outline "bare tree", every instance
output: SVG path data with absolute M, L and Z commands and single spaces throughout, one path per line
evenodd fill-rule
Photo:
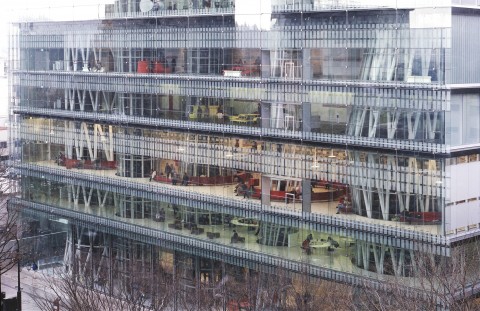
M 116 310 L 137 311 L 150 310 L 161 311 L 170 308 L 173 302 L 174 292 L 172 288 L 172 277 L 160 267 L 156 267 L 152 272 L 146 274 L 142 264 L 132 260 L 125 271 L 118 271 L 113 263 L 108 273 L 112 275 L 112 282 L 107 282 L 91 271 L 86 270 L 81 274 L 77 268 L 67 270 L 63 267 L 56 269 L 54 275 L 44 275 L 43 278 L 46 285 L 42 290 L 37 290 L 33 298 L 41 311 L 51 311 L 54 302 L 59 302 L 62 310 L 80 311 L 85 310 Z M 92 263 L 92 267 L 97 266 Z
M 0 277 L 14 266 L 15 266 L 20 259 L 20 255 L 18 235 L 17 231 L 18 227 L 18 218 L 19 212 L 15 209 L 9 209 L 7 204 L 9 199 L 15 194 L 15 180 L 11 179 L 8 173 L 8 169 L 2 164 L 0 164 Z
M 272 268 L 267 272 L 258 272 L 248 269 L 233 269 L 237 273 L 231 272 L 223 265 L 220 269 L 213 265 L 203 274 L 195 270 L 195 266 L 189 259 L 182 263 L 178 258 L 172 259 L 171 270 L 163 271 L 157 259 L 149 261 L 153 270 L 146 273 L 145 264 L 130 258 L 128 266 L 121 271 L 112 270 L 107 273 L 112 277 L 109 282 L 99 281 L 104 277 L 99 274 L 91 273 L 86 268 L 82 274 L 75 268 L 70 269 L 68 274 L 63 272 L 46 282 L 45 291 L 37 296 L 49 298 L 38 302 L 41 310 L 51 310 L 51 301 L 61 299 L 63 310 L 130 310 L 134 311 L 175 309 L 188 310 L 215 310 L 230 309 L 302 311 L 319 310 L 402 310 L 402 311 L 447 309 L 457 311 L 479 310 L 479 303 L 472 298 L 480 288 L 480 247 L 478 241 L 472 241 L 460 245 L 456 245 L 442 255 L 433 253 L 428 249 L 411 252 L 411 258 L 404 268 L 408 272 L 403 276 L 383 275 L 377 274 L 378 278 L 373 282 L 366 282 L 359 287 L 311 277 L 306 263 L 300 274 L 278 268 Z M 119 284 L 115 281 L 124 278 Z
M 353 287 L 309 276 L 305 271 L 301 273 L 294 273 L 277 267 L 272 273 L 249 271 L 241 281 L 237 278 L 230 277 L 225 284 L 225 288 L 223 292 L 226 293 L 227 306 L 233 309 L 264 310 L 302 311 L 317 310 L 349 310 L 352 303 L 352 299 Z
M 454 246 L 449 253 L 443 256 L 433 254 L 427 251 L 415 251 L 412 263 L 413 276 L 409 277 L 397 278 L 386 278 L 385 285 L 385 290 L 374 289 L 366 284 L 356 289 L 353 310 L 400 310 L 404 311 L 445 309 L 455 311 L 479 310 L 480 303 L 474 298 L 480 288 L 480 246 L 477 240 L 472 242 Z
M 111 286 L 106 284 L 100 284 L 95 280 L 91 279 L 88 275 L 81 275 L 77 273 L 66 273 L 63 267 L 57 269 L 55 275 L 43 275 L 45 287 L 40 291 L 35 292 L 33 299 L 41 311 L 50 311 L 55 301 L 59 302 L 61 306 L 61 310 L 80 311 L 84 310 L 87 311 L 97 310 L 101 311 L 114 310 L 139 311 L 147 310 L 160 311 L 168 309 L 173 302 L 173 297 L 174 293 L 171 287 L 171 278 L 168 274 L 161 271 L 148 275 L 140 273 L 133 268 L 131 270 L 131 283 L 126 287 L 113 283 Z

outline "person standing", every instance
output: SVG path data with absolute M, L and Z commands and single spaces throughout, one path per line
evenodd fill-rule
M 177 174 L 174 172 L 171 173 L 172 179 L 172 185 L 177 185 L 178 179 L 179 175 L 178 177 Z
M 165 174 L 168 179 L 170 175 L 171 176 L 172 171 L 172 167 L 167 163 L 165 167 Z
M 184 186 L 188 186 L 189 178 L 189 177 L 185 171 L 182 179 L 182 185 Z
M 154 169 L 151 174 L 150 177 L 149 181 L 151 182 L 153 179 L 154 181 L 157 174 L 157 171 Z
M 217 119 L 219 123 L 223 123 L 224 117 L 223 111 L 220 108 L 217 112 Z
M 255 151 L 253 152 L 257 151 L 258 147 L 257 142 L 255 141 L 252 142 L 251 151 Z
M 312 239 L 311 235 L 309 235 L 302 243 L 301 249 L 302 248 L 308 256 L 309 255 L 313 252 L 312 251 L 311 248 L 310 243 Z
M 177 58 L 173 57 L 171 63 L 171 72 L 174 73 L 175 73 L 176 69 L 176 59 Z

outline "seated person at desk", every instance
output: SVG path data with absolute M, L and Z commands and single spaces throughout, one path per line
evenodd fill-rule
M 302 194 L 302 191 L 300 186 L 297 186 L 287 193 L 291 194 L 291 196 L 287 196 L 287 203 L 291 202 L 294 199 L 299 199 Z
M 164 222 L 165 220 L 165 212 L 163 208 L 157 212 L 155 216 L 155 219 L 154 220 L 158 222 Z
M 236 194 L 237 192 L 236 196 L 243 195 L 245 195 L 247 190 L 247 186 L 242 180 L 236 187 Z
M 85 164 L 85 161 L 86 160 L 82 159 L 78 162 L 77 163 L 76 168 L 79 169 L 83 169 Z
M 165 9 L 165 5 L 164 0 L 158 0 L 154 1 L 154 4 L 152 10 L 155 11 L 159 10 L 163 10 Z
M 61 166 L 65 165 L 66 156 L 61 152 L 60 152 L 58 157 L 56 159 L 56 163 Z
M 244 199 L 247 198 L 247 199 L 251 198 L 252 195 L 255 191 L 254 187 L 252 184 L 248 189 L 244 191 Z
M 217 116 L 218 121 L 221 123 L 223 123 L 224 119 L 224 115 L 222 110 L 220 109 L 218 109 Z
M 231 238 L 231 243 L 239 243 L 241 239 L 237 232 L 235 231 L 237 230 L 233 230 L 233 234 Z
M 336 248 L 338 248 L 339 247 L 339 243 L 335 240 L 334 240 L 329 236 L 327 240 L 330 244 L 332 246 Z

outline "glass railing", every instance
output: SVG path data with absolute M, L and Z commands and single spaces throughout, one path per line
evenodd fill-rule
M 381 183 L 390 182 L 388 173 L 394 175 L 405 182 L 389 184 L 393 191 L 398 191 L 400 187 L 409 187 L 418 191 L 422 189 L 437 196 L 441 185 L 440 164 L 421 170 L 424 179 L 420 182 L 412 178 L 421 171 L 413 163 L 407 168 L 399 166 L 394 168 L 379 162 L 378 157 L 368 159 L 368 168 L 359 158 L 356 162 L 347 158 L 346 150 L 336 149 L 328 153 L 328 149 L 323 153 L 316 156 L 312 154 L 313 150 L 303 149 L 294 151 L 283 147 L 279 150 L 265 149 L 264 141 L 255 141 L 256 147 L 251 144 L 242 142 L 242 146 L 232 146 L 233 141 L 218 143 L 213 135 L 210 142 L 193 142 L 186 139 L 163 137 L 147 137 L 117 133 L 112 135 L 112 144 L 109 148 L 102 145 L 100 149 L 112 150 L 116 155 L 127 154 L 145 156 L 155 159 L 168 159 L 190 163 L 199 163 L 226 168 L 279 176 L 283 175 L 286 179 L 293 178 L 326 181 L 336 184 L 343 180 L 345 184 L 360 186 L 355 178 L 364 174 L 380 174 L 385 177 L 376 180 Z M 88 146 L 88 140 L 93 141 L 92 132 L 87 136 L 79 130 L 68 129 L 24 123 L 18 137 L 26 143 L 44 144 L 47 149 L 48 143 L 67 147 L 69 138 Z M 32 155 L 29 149 L 25 149 L 25 160 Z M 111 138 L 102 136 L 107 140 Z M 390 173 L 393 168 L 395 173 Z
M 284 246 L 272 246 L 261 244 L 262 236 L 256 232 L 258 223 L 252 222 L 244 225 L 241 218 L 234 218 L 228 224 L 212 225 L 197 225 L 193 227 L 184 222 L 178 222 L 174 209 L 167 209 L 162 219 L 139 219 L 118 217 L 113 206 L 94 207 L 90 208 L 80 204 L 74 204 L 50 197 L 40 196 L 28 201 L 15 199 L 10 202 L 20 208 L 25 207 L 78 221 L 100 226 L 108 230 L 113 228 L 124 231 L 122 235 L 135 233 L 173 242 L 176 249 L 183 249 L 185 245 L 190 247 L 187 252 L 195 254 L 196 249 L 213 251 L 212 255 L 218 253 L 228 256 L 232 256 L 298 271 L 300 267 L 310 267 L 317 270 L 312 274 L 324 273 L 331 269 L 331 278 L 336 278 L 335 274 L 339 272 L 342 277 L 359 277 L 374 280 L 384 280 L 395 277 L 396 281 L 400 281 L 411 286 L 415 284 L 415 278 L 410 275 L 393 275 L 395 271 L 390 271 L 391 275 L 382 275 L 357 267 L 356 262 L 362 261 L 357 256 L 357 248 L 362 246 L 362 242 L 339 235 L 333 235 L 311 230 L 303 230 L 289 234 L 288 241 Z M 411 269 L 411 264 L 404 263 L 401 274 Z M 301 241 L 309 240 L 308 247 Z
M 242 217 L 251 217 L 262 220 L 281 223 L 286 221 L 283 217 L 292 217 L 305 224 L 300 226 L 319 226 L 324 225 L 331 226 L 331 230 L 346 230 L 351 237 L 358 237 L 377 234 L 383 238 L 408 239 L 420 242 L 424 241 L 429 243 L 433 241 L 441 246 L 447 242 L 441 233 L 441 225 L 410 223 L 372 219 L 353 214 L 337 214 L 336 204 L 326 203 L 312 203 L 312 213 L 302 212 L 300 206 L 283 201 L 277 202 L 272 201 L 271 205 L 264 205 L 257 199 L 246 199 L 234 195 L 234 185 L 202 186 L 192 186 L 184 187 L 167 184 L 149 182 L 149 178 L 135 179 L 116 176 L 114 171 L 74 169 L 66 169 L 58 166 L 52 162 L 38 162 L 15 164 L 22 175 L 56 180 L 60 182 L 73 181 L 82 182 L 84 186 L 91 187 L 92 183 L 100 189 L 120 193 L 125 193 L 125 189 L 135 190 L 144 198 L 175 204 L 183 204 L 189 203 L 192 208 L 205 209 L 221 213 L 227 209 L 230 214 Z
M 370 148 L 390 150 L 400 150 L 426 152 L 437 154 L 445 153 L 449 150 L 449 146 L 430 140 L 404 140 L 374 137 L 353 136 L 337 134 L 309 132 L 301 131 L 299 122 L 295 124 L 289 121 L 284 121 L 285 126 L 277 128 L 260 127 L 258 123 L 258 116 L 256 121 L 246 122 L 238 122 L 226 116 L 222 119 L 214 116 L 208 116 L 198 121 L 156 118 L 148 116 L 140 116 L 120 114 L 92 112 L 72 111 L 59 109 L 15 106 L 12 110 L 16 113 L 33 113 L 45 116 L 63 118 L 70 118 L 73 114 L 77 120 L 82 119 L 86 121 L 94 120 L 111 123 L 115 124 L 121 122 L 143 126 L 151 126 L 221 133 L 231 133 L 237 135 L 248 135 L 254 137 L 262 136 L 299 139 L 345 146 L 360 146 Z M 184 114 L 170 112 L 172 117 L 176 116 L 183 116 L 183 119 L 188 119 Z M 292 130 L 295 125 L 297 130 Z M 235 117 L 242 117 L 240 114 Z
M 22 50 L 32 54 L 32 61 L 19 63 L 19 68 L 29 71 L 50 71 L 105 74 L 109 73 L 160 76 L 166 78 L 189 75 L 206 78 L 219 77 L 235 80 L 241 78 L 255 81 L 261 78 L 290 82 L 295 81 L 344 82 L 361 83 L 441 85 L 445 83 L 445 55 L 449 50 L 450 29 L 446 27 L 430 28 L 418 28 L 400 27 L 395 23 L 349 24 L 345 22 L 333 24 L 327 21 L 306 18 L 303 22 L 287 20 L 267 31 L 237 27 L 225 24 L 186 27 L 183 23 L 165 27 L 142 29 L 127 25 L 122 29 L 103 29 L 93 32 L 79 30 L 75 34 L 80 41 L 93 42 L 102 53 L 88 52 L 92 48 L 79 44 L 74 48 L 83 52 L 66 57 L 73 52 L 73 48 L 61 47 L 57 44 L 66 45 L 73 39 L 68 35 L 51 37 L 52 29 L 40 27 L 35 35 L 22 37 Z M 151 48 L 146 42 L 158 41 L 168 42 L 168 48 Z M 405 46 L 394 46 L 391 38 L 404 42 Z M 49 53 L 52 44 L 55 44 L 55 53 Z M 117 45 L 113 53 L 105 53 Z M 119 48 L 128 44 L 131 48 Z M 185 42 L 190 42 L 189 47 L 185 46 Z

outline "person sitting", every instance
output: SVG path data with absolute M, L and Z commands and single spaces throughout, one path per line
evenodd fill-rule
M 163 208 L 162 209 L 158 211 L 155 215 L 155 219 L 154 220 L 158 222 L 164 222 L 165 220 L 165 212 Z
M 94 166 L 96 171 L 97 170 L 101 168 L 101 160 L 98 158 L 97 157 L 94 161 Z
M 217 116 L 218 121 L 219 123 L 223 123 L 224 117 L 223 111 L 220 109 L 218 109 Z
M 330 244 L 332 246 L 336 248 L 340 247 L 339 246 L 339 243 L 335 240 L 333 239 L 329 236 L 327 240 Z
M 238 181 L 234 188 L 234 194 L 235 192 L 238 197 L 238 191 L 241 185 L 241 184 L 240 180 L 239 183 Z
M 299 199 L 302 193 L 301 188 L 302 187 L 298 186 L 292 189 L 288 192 L 291 195 L 287 196 L 287 203 L 291 202 L 289 201 L 294 201 L 294 199 Z
M 58 157 L 57 157 L 56 161 L 58 165 L 63 166 L 65 165 L 65 159 L 66 159 L 65 155 L 61 152 L 60 152 Z
M 163 10 L 165 9 L 165 5 L 164 0 L 155 0 L 154 3 L 152 10 L 154 11 Z
M 247 185 L 242 181 L 238 187 L 237 188 L 237 196 L 242 195 L 244 195 L 245 198 L 245 194 L 247 190 Z
M 295 192 L 296 198 L 300 199 L 302 195 L 302 188 L 299 184 L 295 189 Z
M 251 198 L 251 197 L 254 192 L 254 187 L 252 184 L 248 189 L 244 191 L 244 199 L 248 199 Z
M 238 243 L 240 238 L 237 232 L 235 231 L 237 230 L 233 230 L 233 234 L 231 238 L 231 243 Z
M 82 159 L 78 161 L 76 167 L 78 169 L 83 169 L 85 164 L 85 161 L 86 160 Z
M 261 71 L 261 61 L 260 57 L 257 57 L 255 60 L 254 64 L 255 66 L 254 71 L 255 69 L 255 73 L 259 74 Z

